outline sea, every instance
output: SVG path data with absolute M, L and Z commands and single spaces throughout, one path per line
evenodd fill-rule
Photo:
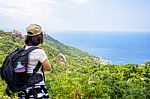
M 96 31 L 92 32 L 86 31 L 82 32 L 76 31 L 78 32 L 72 31 L 74 32 L 60 32 L 50 33 L 49 35 L 53 37 L 55 39 L 65 44 L 66 45 L 72 46 L 85 51 L 96 56 L 101 57 L 107 60 L 111 63 L 116 64 L 143 64 L 148 61 L 150 61 L 150 32 L 98 32 Z

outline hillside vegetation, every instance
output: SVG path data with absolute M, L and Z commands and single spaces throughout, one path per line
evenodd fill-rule
M 70 46 L 67 46 L 47 35 L 45 35 L 45 42 L 41 46 L 45 51 L 47 54 L 50 61 L 53 66 L 53 70 L 50 72 L 46 72 L 46 83 L 49 90 L 49 94 L 51 98 L 52 99 L 150 99 L 150 62 L 146 62 L 144 65 L 134 64 L 116 65 L 118 64 L 106 64 L 104 65 L 94 61 L 95 57 L 97 60 L 98 58 L 85 52 Z M 24 45 L 24 39 L 21 39 L 13 37 L 11 33 L 2 31 L 0 31 L 0 65 L 1 65 L 5 57 L 16 48 Z M 0 79 L 0 98 L 5 95 L 4 91 L 6 87 L 4 82 Z M 59 57 L 59 53 L 63 53 L 66 57 L 67 61 L 66 65 L 60 63 Z M 4 96 L 3 99 L 5 99 Z

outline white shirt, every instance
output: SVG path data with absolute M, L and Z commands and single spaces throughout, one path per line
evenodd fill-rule
M 29 53 L 28 58 L 28 62 L 27 73 L 33 73 L 33 71 L 38 63 L 39 60 L 42 64 L 47 58 L 47 56 L 43 49 L 37 49 L 33 50 L 33 51 Z M 41 70 L 41 66 L 40 69 L 36 72 L 43 75 L 43 72 Z M 33 46 L 26 46 L 25 49 L 27 49 Z M 41 82 L 39 82 L 43 84 L 45 82 L 43 81 Z

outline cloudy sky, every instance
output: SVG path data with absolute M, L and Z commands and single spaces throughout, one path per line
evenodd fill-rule
M 20 31 L 25 30 L 26 26 L 31 23 L 36 23 L 42 25 L 45 31 L 149 31 L 150 33 L 150 0 L 0 0 L 0 29 L 9 30 L 15 29 L 22 30 Z

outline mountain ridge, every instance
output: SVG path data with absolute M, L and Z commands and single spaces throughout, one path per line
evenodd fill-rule
M 77 56 L 84 57 L 92 58 L 90 59 L 93 60 L 93 61 L 98 63 L 101 64 L 101 63 L 104 64 L 108 64 L 108 61 L 104 59 L 101 57 L 97 57 L 91 54 L 89 54 L 89 53 L 84 51 L 71 46 L 66 45 L 62 43 L 57 40 L 52 38 L 50 35 L 46 34 L 44 34 L 45 40 L 47 43 L 48 44 L 52 44 L 52 42 L 54 43 L 55 41 L 55 43 L 57 47 L 56 47 L 59 51 L 59 52 L 64 54 L 73 56 L 74 57 L 79 57 Z M 50 40 L 51 42 L 49 42 Z M 72 52 L 73 51 L 75 52 Z M 81 54 L 78 54 L 79 53 Z
M 60 53 L 64 54 L 65 55 L 71 59 L 75 61 L 75 60 L 80 59 L 78 60 L 82 59 L 80 60 L 86 59 L 90 59 L 88 60 L 92 63 L 101 64 L 108 64 L 108 61 L 102 58 L 100 58 L 86 52 L 71 46 L 68 46 L 51 37 L 51 36 L 47 34 L 43 34 L 44 36 L 44 44 L 40 45 L 45 49 L 46 49 L 46 53 L 47 53 L 49 57 L 49 55 L 56 59 L 56 58 L 59 54 Z M 14 47 L 10 48 L 11 51 L 10 52 L 14 50 L 15 48 L 20 46 L 24 44 L 24 41 L 23 40 L 25 36 L 24 36 L 18 32 L 5 32 L 1 30 L 0 35 L 0 37 L 5 39 L 5 35 L 7 40 L 9 38 L 8 42 L 6 39 L 7 46 L 10 45 L 10 46 L 14 45 Z M 14 44 L 9 44 L 7 43 L 12 43 Z M 19 44 L 20 43 L 22 44 Z M 54 59 L 53 60 L 54 62 Z

